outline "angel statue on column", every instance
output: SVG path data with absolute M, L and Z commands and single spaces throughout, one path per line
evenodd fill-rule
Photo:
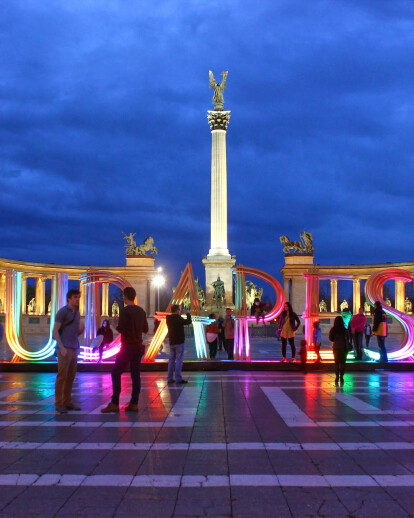
M 212 71 L 210 69 L 209 74 L 209 87 L 214 90 L 214 93 L 212 102 L 214 106 L 214 111 L 220 111 L 224 110 L 224 101 L 223 92 L 226 87 L 226 80 L 228 73 L 227 71 L 221 73 L 222 77 L 221 83 L 217 83 L 215 79 Z

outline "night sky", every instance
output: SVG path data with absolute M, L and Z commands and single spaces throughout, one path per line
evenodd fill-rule
M 211 136 L 205 112 L 212 107 L 207 72 L 212 69 L 218 81 L 221 71 L 229 70 L 224 108 L 232 111 L 227 137 L 229 220 L 229 248 L 239 262 L 277 275 L 284 262 L 279 236 L 285 234 L 296 241 L 302 228 L 314 233 L 316 264 L 376 263 L 414 260 L 413 210 L 414 112 L 414 5 L 411 1 L 361 0 L 161 1 L 113 0 L 12 0 L 1 3 L 0 104 L 1 216 L 0 257 L 67 264 L 124 265 L 125 259 L 122 232 L 135 232 L 138 244 L 151 234 L 159 251 L 157 260 L 174 284 L 188 260 L 205 283 L 201 260 L 210 247 L 210 166 Z

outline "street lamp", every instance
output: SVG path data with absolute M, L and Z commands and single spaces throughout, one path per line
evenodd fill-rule
M 157 311 L 159 311 L 159 302 L 160 304 L 159 297 L 160 287 L 162 287 L 165 283 L 165 278 L 162 274 L 162 267 L 158 267 L 157 270 L 157 274 L 153 279 L 153 283 L 157 288 Z

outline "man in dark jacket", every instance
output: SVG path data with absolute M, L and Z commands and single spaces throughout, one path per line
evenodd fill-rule
M 141 359 L 145 351 L 145 347 L 142 340 L 142 334 L 147 333 L 149 329 L 145 311 L 139 306 L 134 303 L 136 295 L 135 288 L 128 287 L 123 290 L 124 306 L 120 311 L 118 325 L 116 328 L 121 334 L 121 347 L 120 351 L 117 355 L 115 364 L 112 370 L 112 374 L 113 393 L 111 402 L 100 411 L 104 413 L 119 412 L 119 398 L 121 391 L 121 376 L 130 363 L 132 383 L 132 393 L 130 403 L 125 407 L 125 411 L 138 412 L 138 402 L 140 390 L 140 367 Z
M 168 383 L 170 384 L 174 383 L 174 371 L 175 373 L 175 380 L 177 384 L 184 384 L 188 382 L 183 379 L 181 374 L 184 355 L 184 347 L 185 339 L 184 326 L 191 324 L 191 315 L 187 313 L 185 321 L 180 314 L 180 305 L 171 305 L 171 314 L 166 316 L 166 322 L 168 330 L 170 349 L 170 356 L 168 366 Z

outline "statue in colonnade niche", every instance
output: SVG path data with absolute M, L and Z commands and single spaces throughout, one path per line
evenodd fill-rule
M 327 305 L 324 299 L 323 298 L 319 304 L 319 311 L 322 312 L 327 312 Z
M 348 303 L 345 298 L 341 304 L 340 303 L 340 308 L 342 312 L 346 309 L 350 308 L 349 307 Z
M 370 314 L 371 312 L 371 307 L 368 301 L 366 300 L 365 299 L 364 307 L 364 311 L 366 314 Z
M 32 298 L 29 302 L 28 306 L 27 307 L 27 312 L 30 316 L 31 315 L 35 314 L 36 310 L 36 302 L 35 298 Z
M 219 274 L 218 277 L 216 281 L 215 281 L 211 284 L 214 288 L 213 300 L 215 301 L 216 305 L 217 308 L 221 308 L 225 299 L 225 291 L 224 282 L 221 280 Z
M 404 309 L 406 313 L 412 313 L 413 306 L 411 300 L 406 297 L 404 303 Z
M 117 301 L 115 300 L 112 305 L 111 311 L 112 317 L 119 317 L 119 305 Z
M 47 309 L 47 314 L 50 315 L 51 313 L 51 301 L 49 301 Z
M 392 307 L 392 303 L 390 299 L 387 297 L 385 300 L 385 304 L 388 306 Z

